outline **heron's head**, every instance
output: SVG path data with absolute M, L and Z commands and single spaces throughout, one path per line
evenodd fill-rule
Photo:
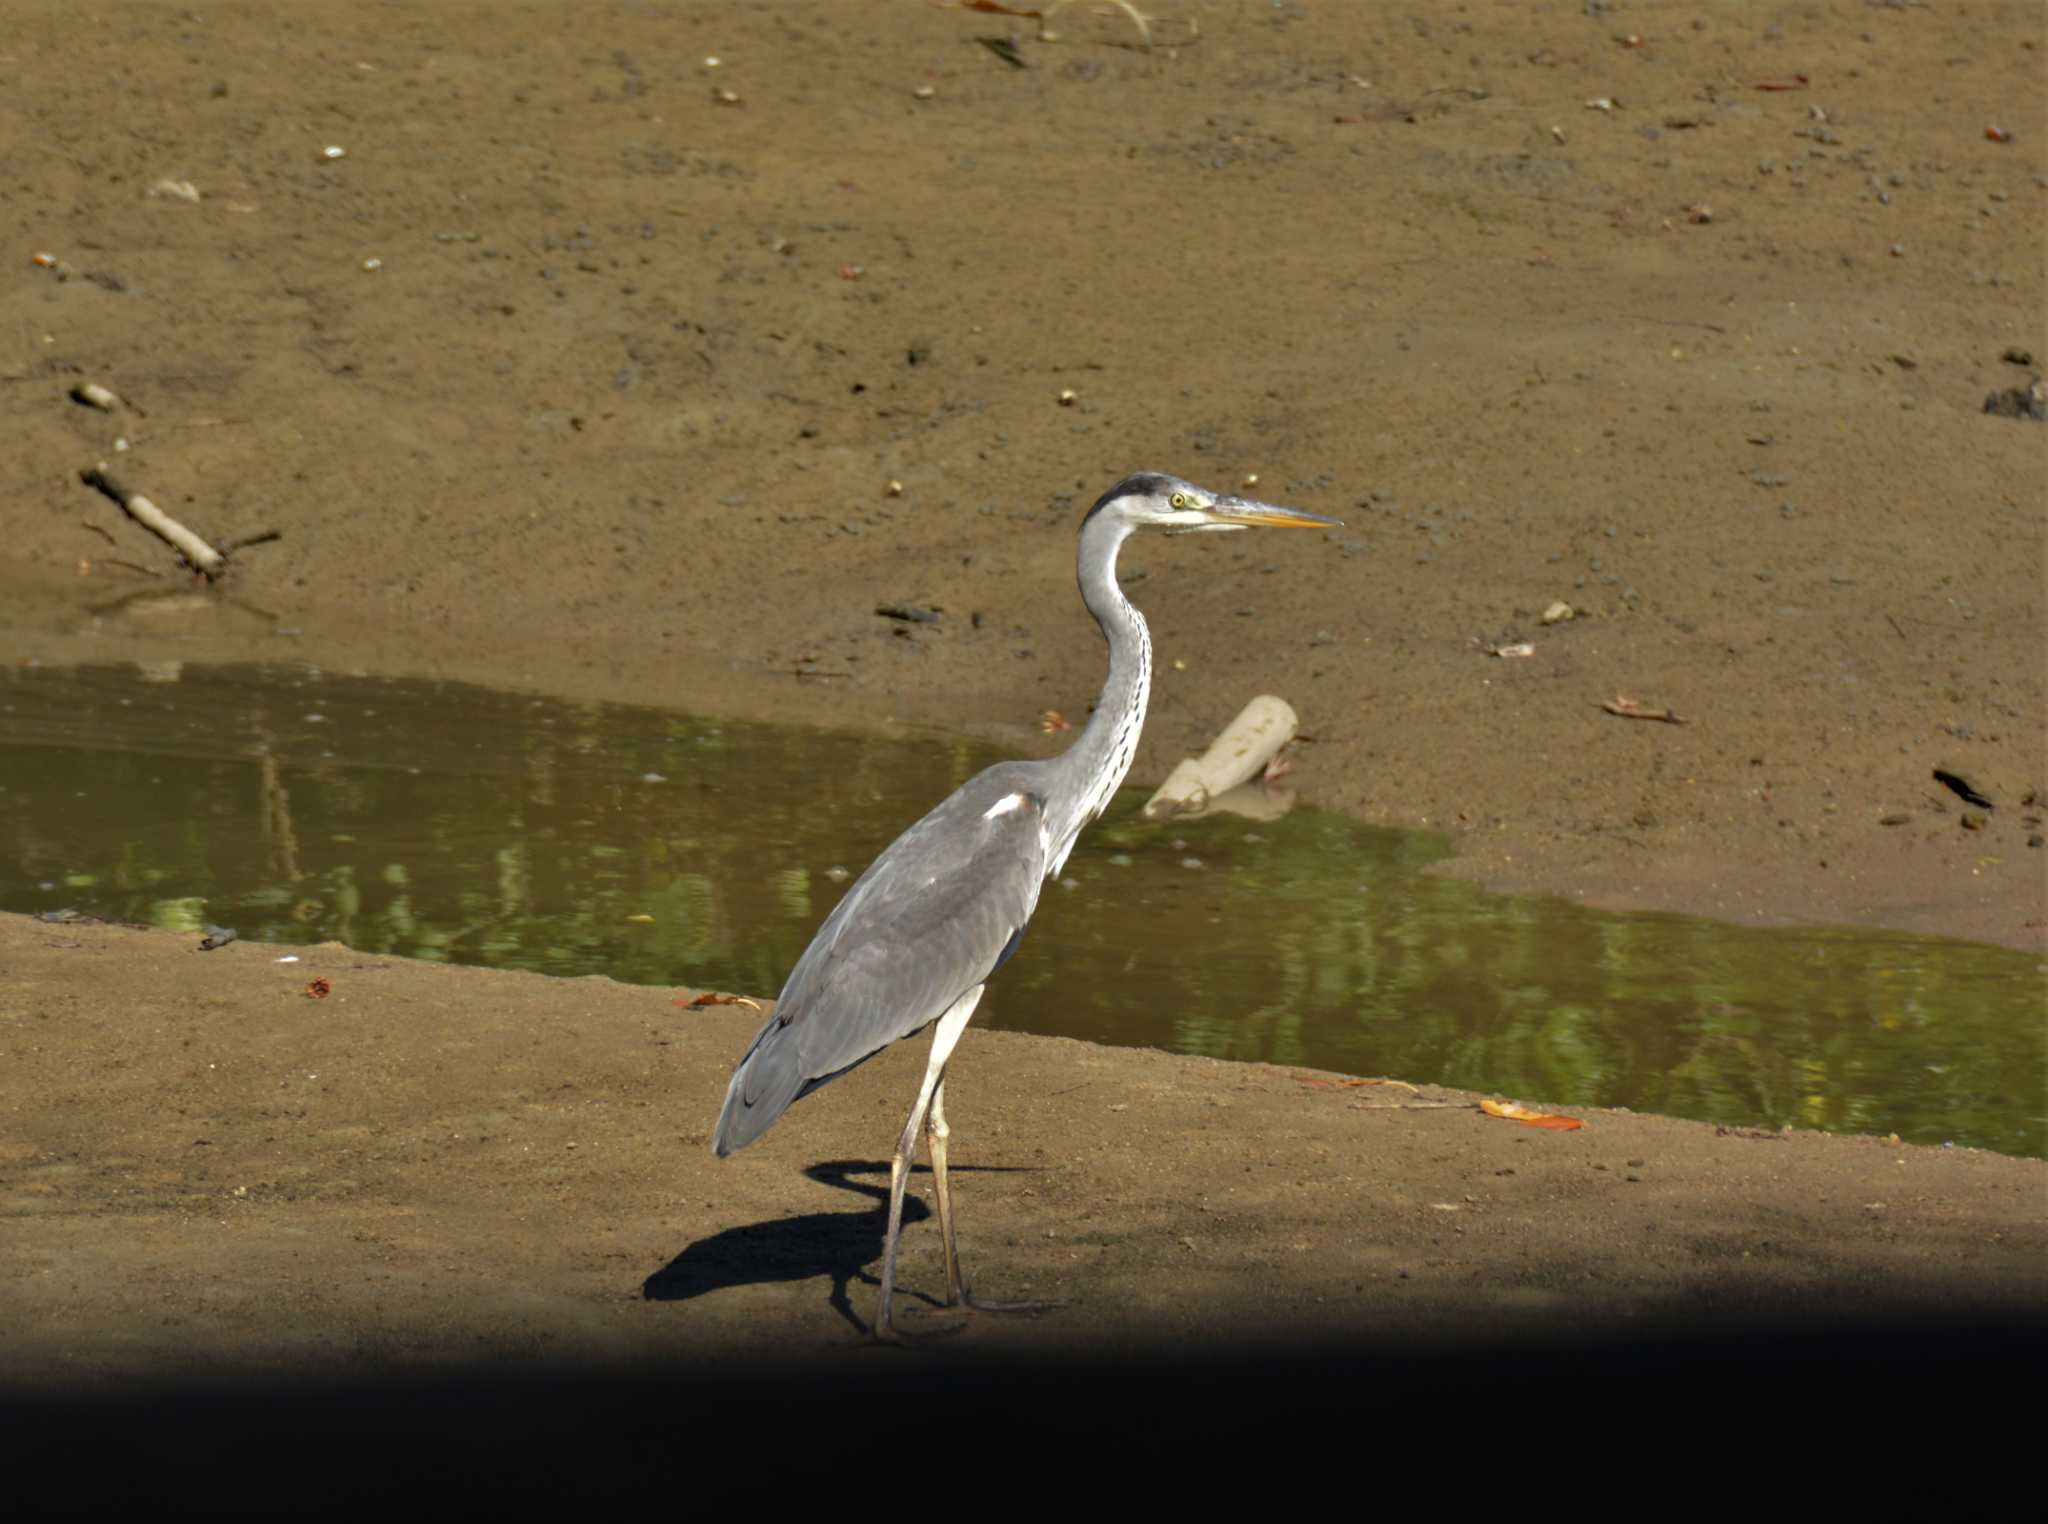
M 1304 511 L 1235 495 L 1219 494 L 1168 474 L 1146 472 L 1129 476 L 1108 491 L 1092 508 L 1087 518 L 1108 517 L 1132 529 L 1156 528 L 1179 533 L 1227 531 L 1256 527 L 1341 527 L 1338 521 Z

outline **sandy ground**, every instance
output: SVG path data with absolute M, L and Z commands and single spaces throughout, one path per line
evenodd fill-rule
M 83 1380 L 283 1362 L 353 1370 L 442 1366 L 474 1357 L 803 1355 L 852 1341 L 872 1314 L 888 1153 L 924 1061 L 910 1043 L 812 1096 L 749 1151 L 718 1162 L 707 1142 L 727 1076 L 758 1022 L 745 1008 L 679 1009 L 682 992 L 364 957 L 332 943 L 280 964 L 281 949 L 239 942 L 204 955 L 178 934 L 0 918 L 0 1010 L 6 1045 L 0 1177 L 10 1229 L 0 1242 L 12 1372 Z M 1265 1331 L 1337 1338 L 1596 1330 L 1629 1320 L 1803 1312 L 1817 1321 L 1917 1306 L 1953 1314 L 2016 1314 L 2048 1298 L 2047 1164 L 1981 1152 L 1590 1111 L 1580 1132 L 1549 1132 L 1482 1116 L 1454 1092 L 1312 1086 L 1288 1070 L 970 1030 L 949 1081 L 964 1261 L 988 1296 L 1067 1299 L 1039 1316 L 961 1318 L 930 1305 L 945 1287 L 935 1222 L 916 1210 L 905 1240 L 903 1321 L 963 1349 L 1141 1349 Z
M 946 1312 L 938 1237 L 919 1188 L 910 1201 L 898 1318 L 916 1341 L 904 1356 L 862 1346 L 874 1302 L 887 1148 L 922 1060 L 909 1044 L 810 1098 L 749 1152 L 715 1161 L 707 1130 L 753 1013 L 675 1006 L 682 992 L 370 959 L 331 943 L 279 964 L 281 949 L 238 942 L 204 955 L 175 934 L 0 917 L 0 1417 L 27 1474 L 80 1479 L 72 1502 L 418 1509 L 581 1512 L 643 1486 L 744 1505 L 769 1466 L 778 1495 L 851 1507 L 847 1488 L 898 1443 L 906 1488 L 943 1477 L 1065 1507 L 1080 1476 L 1051 1456 L 1105 1455 L 1094 1494 L 1354 1513 L 1358 1493 L 1439 1506 L 1476 1485 L 1665 1487 L 1678 1497 L 1845 1500 L 1867 1517 L 1962 1516 L 2023 1478 L 2031 1409 L 2007 1378 L 2040 1358 L 2048 1257 L 2041 1161 L 1811 1133 L 1761 1133 L 1606 1111 L 1566 1134 L 1485 1118 L 1453 1092 L 1325 1088 L 1278 1069 L 970 1030 L 950 1081 L 963 1260 L 985 1295 L 1063 1300 L 1030 1316 Z
M 2043 426 L 1983 410 L 2048 355 L 2043 11 L 2034 4 L 1414 7 L 1182 0 L 1145 52 L 1122 20 L 1070 10 L 1051 44 L 1030 23 L 920 3 L 12 6 L 0 44 L 1 641 L 8 661 L 280 658 L 823 724 L 966 731 L 1043 752 L 1039 711 L 1086 712 L 1101 649 L 1071 590 L 1074 523 L 1103 486 L 1152 467 L 1344 517 L 1341 533 L 1136 543 L 1125 559 L 1162 659 L 1136 780 L 1159 777 L 1257 691 L 1282 693 L 1310 733 L 1293 779 L 1314 803 L 1457 835 L 1455 871 L 1497 884 L 1748 920 L 1870 923 L 2044 946 Z M 905 1050 L 809 1100 L 753 1152 L 714 1170 L 703 1135 L 752 1017 L 680 1014 L 660 992 L 235 948 L 202 957 L 170 937 L 0 920 L 0 1290 L 13 1378 L 41 1383 L 237 1365 L 401 1368 L 467 1356 L 811 1348 L 853 1338 L 878 1245 L 868 1204 L 919 1058 Z M 991 1290 L 1066 1296 L 1061 1312 L 960 1332 L 953 1347 L 1144 1343 L 1218 1325 L 1377 1333 L 1592 1326 L 1643 1313 L 2039 1306 L 2045 1265 L 2040 1163 L 1815 1136 L 1756 1138 L 1626 1114 L 1555 1136 L 1453 1110 L 1369 1111 L 1281 1072 L 971 1033 L 955 1069 L 968 1254 Z M 216 542 L 276 530 L 205 600 L 78 473 L 98 460 Z M 934 1233 L 908 1236 L 909 1316 L 937 1323 Z M 1685 717 L 1677 727 L 1603 713 L 1617 693 Z M 943 610 L 912 630 L 875 616 L 884 601 Z M 104 414 L 66 396 L 89 380 L 126 400 Z M 1995 807 L 1970 809 L 1931 774 L 1962 776 Z

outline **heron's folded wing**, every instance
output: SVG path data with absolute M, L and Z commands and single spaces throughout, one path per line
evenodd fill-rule
M 1034 802 L 990 817 L 970 808 L 933 815 L 899 840 L 877 863 L 844 918 L 824 929 L 792 974 L 777 1011 L 787 1008 L 799 1036 L 806 1082 L 815 1084 L 928 1025 L 967 991 L 983 981 L 1010 948 L 1033 911 L 1045 873 L 1042 815 Z
M 734 1074 L 713 1140 L 718 1153 L 728 1154 L 761 1134 L 796 1099 L 935 1020 L 965 992 L 982 982 L 1012 946 L 1033 909 L 1045 874 L 1046 844 L 1042 800 L 1017 784 L 1018 764 L 1006 764 L 980 774 L 892 843 L 849 890 L 796 964 L 773 1012 Z

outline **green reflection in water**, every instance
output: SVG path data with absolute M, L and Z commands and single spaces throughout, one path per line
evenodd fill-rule
M 377 680 L 254 667 L 13 671 L 0 676 L 0 910 L 75 909 L 187 930 L 212 921 L 273 942 L 339 939 L 366 952 L 771 994 L 848 881 L 898 829 L 997 755 L 976 742 L 894 740 L 705 721 L 626 706 L 564 704 L 459 685 Z M 1143 823 L 1127 796 L 1082 843 L 982 1007 L 982 1024 L 1186 1052 L 1425 1080 L 1561 1103 L 1615 1105 L 1737 1124 L 1871 1131 L 2034 1154 L 2047 1152 L 2042 969 L 2032 956 L 1975 944 L 1865 932 L 1750 929 L 1667 915 L 1595 913 L 1554 899 L 1497 896 L 1420 873 L 1445 843 L 1303 808 L 1276 822 Z

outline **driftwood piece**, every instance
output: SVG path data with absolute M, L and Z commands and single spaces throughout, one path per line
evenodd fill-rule
M 81 479 L 113 500 L 134 520 L 169 544 L 195 569 L 212 582 L 227 569 L 227 557 L 142 495 L 135 492 L 108 474 L 103 463 L 81 472 Z
M 1286 702 L 1269 694 L 1252 699 L 1201 757 L 1182 761 L 1142 808 L 1146 818 L 1155 819 L 1204 810 L 1213 798 L 1258 776 L 1277 752 L 1293 738 L 1299 725 L 1296 714 Z
M 1645 707 L 1638 701 L 1626 695 L 1618 695 L 1614 700 L 1602 703 L 1600 707 L 1606 712 L 1620 717 L 1656 721 L 1676 725 L 1686 724 L 1685 720 L 1672 710 Z
M 1200 813 L 1211 816 L 1227 814 L 1258 822 L 1269 822 L 1277 820 L 1288 814 L 1298 801 L 1294 790 L 1254 780 L 1208 797 Z

